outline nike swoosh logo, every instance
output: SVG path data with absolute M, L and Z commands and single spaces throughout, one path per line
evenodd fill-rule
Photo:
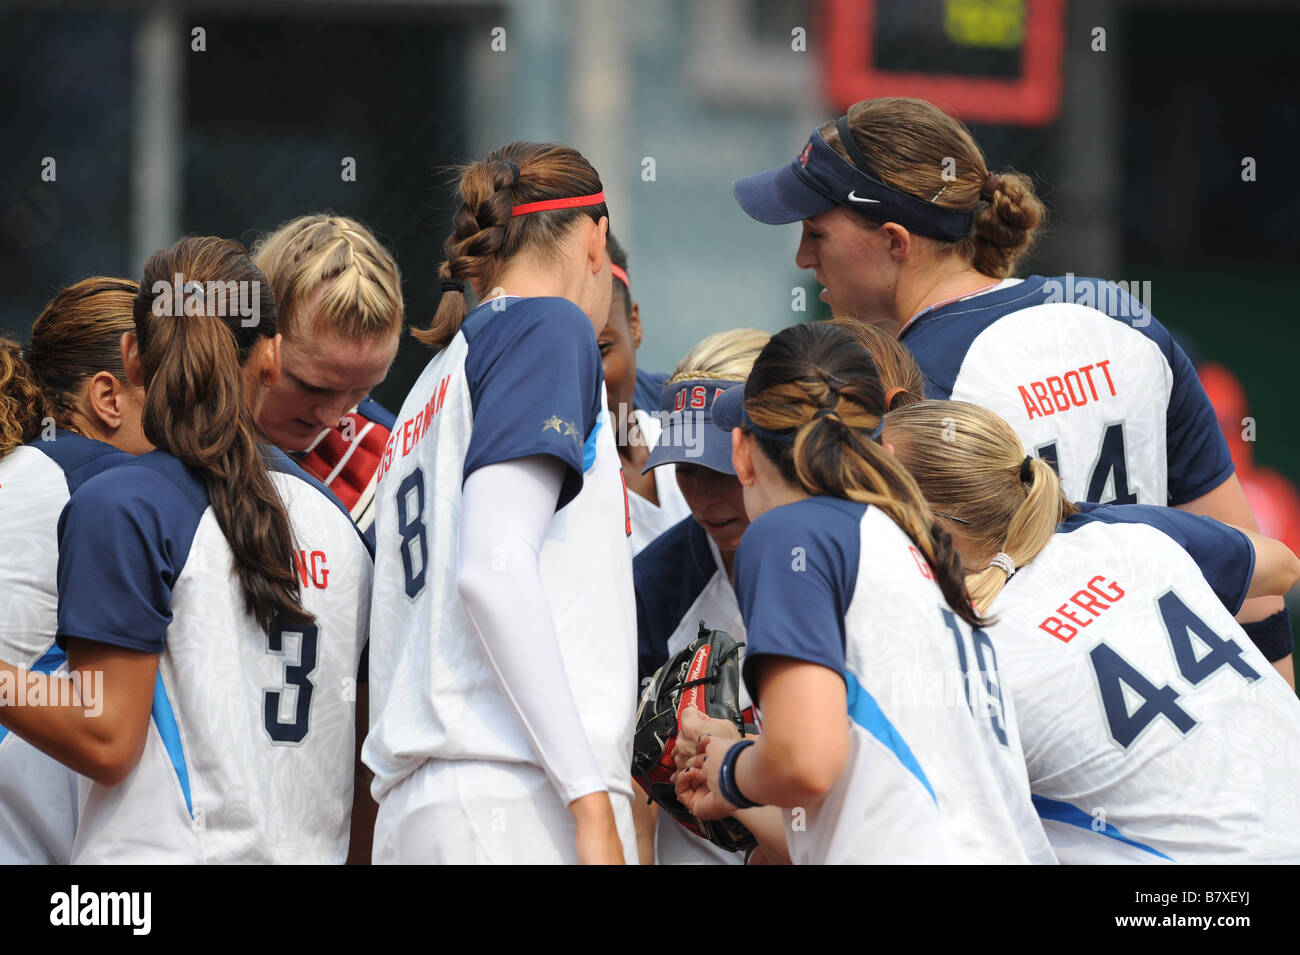
M 848 198 L 850 201 L 862 203 L 874 203 L 878 204 L 881 200 L 877 200 L 868 198 L 860 198 L 855 195 L 855 190 L 853 190 L 849 193 Z

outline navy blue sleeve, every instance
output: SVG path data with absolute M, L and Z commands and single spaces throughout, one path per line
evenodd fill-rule
M 845 619 L 858 569 L 859 522 L 839 509 L 820 506 L 815 499 L 777 508 L 761 516 L 745 532 L 734 561 L 735 586 L 746 629 L 747 650 L 743 666 L 745 682 L 752 699 L 760 703 L 754 661 L 766 655 L 791 658 L 823 666 L 843 676 L 845 663 Z
M 153 469 L 126 464 L 97 476 L 83 484 L 72 496 L 59 521 L 57 641 L 64 648 L 68 636 L 153 653 L 161 653 L 171 618 L 172 589 L 186 561 L 194 533 L 205 507 Z
M 1174 506 L 1185 504 L 1217 488 L 1235 472 L 1226 440 L 1221 430 L 1213 407 L 1191 362 L 1178 344 L 1171 339 L 1170 359 L 1173 381 L 1167 416 L 1167 464 L 1169 503 Z
M 707 543 L 707 533 L 693 517 L 687 517 L 654 540 L 633 559 L 633 575 L 638 627 L 638 682 L 651 677 L 669 658 L 669 641 L 698 597 L 718 571 Z
M 535 455 L 551 455 L 563 462 L 567 470 L 556 510 L 567 504 L 582 488 L 586 440 L 598 422 L 602 376 L 600 357 L 591 322 L 577 306 L 563 298 L 520 299 L 495 314 L 483 309 L 489 319 L 465 329 L 469 349 L 465 367 L 473 408 L 473 427 L 461 481 L 481 467 Z
M 1088 517 L 1110 523 L 1142 523 L 1161 531 L 1188 552 L 1217 596 L 1228 610 L 1235 615 L 1246 598 L 1253 577 L 1256 555 L 1252 544 L 1242 532 L 1216 520 L 1172 508 L 1147 505 L 1094 505 L 1082 509 Z

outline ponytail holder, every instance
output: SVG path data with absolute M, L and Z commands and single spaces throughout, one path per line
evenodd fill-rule
M 444 293 L 455 293 L 464 294 L 463 286 L 460 282 L 450 281 L 441 281 L 441 291 Z
M 996 567 L 1002 570 L 1008 579 L 1016 573 L 1016 568 L 1014 563 L 1010 557 L 1004 552 L 999 552 L 990 562 L 990 567 Z
M 989 172 L 980 192 L 981 199 L 991 200 L 1001 184 L 1001 177 L 995 173 Z
M 888 390 L 886 394 L 884 404 L 887 411 L 892 407 L 893 399 L 899 395 L 907 393 L 907 388 L 896 387 Z
M 1021 483 L 1027 484 L 1031 484 L 1033 480 L 1032 464 L 1033 458 L 1027 454 L 1021 464 L 1019 475 Z
M 183 294 L 187 296 L 192 295 L 196 295 L 203 296 L 205 293 L 204 284 L 197 280 L 190 280 L 185 282 L 182 288 Z
M 835 422 L 841 424 L 843 423 L 839 417 L 838 412 L 834 409 L 827 407 L 818 410 L 813 416 L 813 420 L 833 417 Z
M 520 177 L 520 168 L 515 162 L 508 160 L 501 160 L 512 171 L 512 181 L 509 188 L 513 188 L 518 185 Z
M 616 264 L 611 263 L 611 271 L 613 276 L 618 280 L 630 291 L 630 282 L 628 274 L 626 270 Z

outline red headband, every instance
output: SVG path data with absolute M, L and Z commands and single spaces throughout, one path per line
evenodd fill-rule
M 621 267 L 615 264 L 611 263 L 611 270 L 614 277 L 621 281 L 630 292 L 630 282 L 627 272 Z
M 585 196 L 553 199 L 517 205 L 512 208 L 512 217 L 535 212 L 579 207 L 600 204 L 605 202 L 605 195 L 603 191 Z

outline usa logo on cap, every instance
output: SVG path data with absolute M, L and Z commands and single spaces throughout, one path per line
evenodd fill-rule
M 799 156 L 799 160 L 801 168 L 805 168 L 812 148 L 812 141 L 810 139 Z

